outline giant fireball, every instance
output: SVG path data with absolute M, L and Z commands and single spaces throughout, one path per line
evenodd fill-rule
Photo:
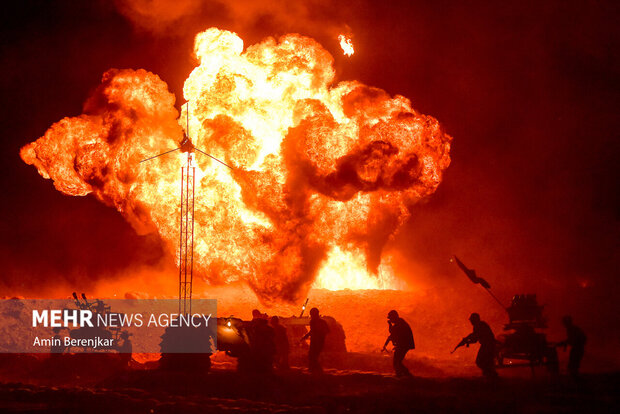
M 402 96 L 390 97 L 385 91 L 353 81 L 334 83 L 333 57 L 313 39 L 294 34 L 245 47 L 241 38 L 234 33 L 211 28 L 195 36 L 195 55 L 199 63 L 184 84 L 184 98 L 191 103 L 179 112 L 165 82 L 156 75 L 143 70 L 108 70 L 100 85 L 85 102 L 81 116 L 64 118 L 51 126 L 44 136 L 22 148 L 21 157 L 26 163 L 34 165 L 43 177 L 52 179 L 57 190 L 69 195 L 92 195 L 118 210 L 139 233 L 157 232 L 171 253 L 178 252 L 179 202 L 181 156 L 173 154 L 140 164 L 141 159 L 178 147 L 184 133 L 186 111 L 189 107 L 189 135 L 196 146 L 234 166 L 233 171 L 197 154 L 194 272 L 210 285 L 242 280 L 246 282 L 263 302 L 295 301 L 313 285 L 330 289 L 391 288 L 399 286 L 388 256 L 383 249 L 408 216 L 408 206 L 435 192 L 449 163 L 450 137 L 443 132 L 437 120 L 414 110 L 409 100 Z

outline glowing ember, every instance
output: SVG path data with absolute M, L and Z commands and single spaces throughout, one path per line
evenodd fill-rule
M 195 36 L 195 53 L 200 62 L 184 84 L 184 96 L 189 104 L 191 137 L 196 146 L 235 167 L 232 171 L 201 155 L 196 155 L 195 274 L 212 285 L 242 280 L 250 286 L 263 302 L 298 300 L 312 285 L 331 289 L 388 288 L 399 287 L 382 249 L 408 216 L 407 206 L 435 192 L 449 163 L 450 137 L 442 132 L 437 120 L 414 111 L 409 100 L 353 81 L 334 84 L 333 57 L 311 38 L 294 35 L 268 39 L 244 49 L 243 40 L 233 33 L 212 28 Z M 184 163 L 182 154 L 173 153 L 139 165 L 141 159 L 178 147 L 184 133 L 186 105 L 180 115 L 174 107 L 175 99 L 159 77 L 143 70 L 110 70 L 85 104 L 83 115 L 58 121 L 41 138 L 21 149 L 22 160 L 35 166 L 43 177 L 52 179 L 57 190 L 70 195 L 94 194 L 99 200 L 118 209 L 139 233 L 157 232 L 170 252 L 178 252 L 180 166 Z
M 352 40 L 346 36 L 342 34 L 341 33 L 338 37 L 339 42 L 345 56 L 350 56 L 354 54 L 354 48 L 352 42 Z

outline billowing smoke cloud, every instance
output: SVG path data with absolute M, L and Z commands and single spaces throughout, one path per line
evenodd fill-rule
M 199 0 L 180 0 L 172 2 L 164 0 L 117 0 L 115 2 L 118 10 L 140 29 L 156 33 L 162 33 L 174 31 L 174 25 L 181 26 L 184 22 L 184 20 L 196 14 L 201 13 L 201 9 L 207 2 Z M 216 0 L 209 3 L 219 3 Z
M 244 30 L 258 28 L 269 28 L 271 32 L 281 32 L 298 31 L 312 33 L 318 28 L 332 36 L 347 28 L 345 20 L 341 18 L 340 10 L 347 10 L 355 6 L 349 2 L 341 4 L 333 0 L 310 0 L 298 1 L 276 0 L 240 0 L 236 1 L 214 0 L 180 0 L 172 2 L 165 0 L 116 0 L 117 9 L 140 30 L 146 31 L 159 36 L 175 35 L 185 31 L 193 23 L 207 25 L 226 22 L 226 26 L 234 30 Z
M 197 147 L 231 164 L 232 171 L 198 153 L 196 157 L 195 274 L 211 284 L 246 281 L 263 301 L 294 301 L 310 287 L 317 277 L 324 288 L 337 282 L 351 288 L 373 287 L 386 268 L 382 259 L 382 248 L 407 218 L 407 206 L 434 192 L 450 162 L 449 151 L 451 138 L 442 132 L 436 119 L 417 113 L 406 97 L 390 97 L 383 91 L 354 82 L 334 83 L 333 57 L 312 39 L 292 34 L 277 40 L 269 38 L 244 50 L 243 41 L 232 32 L 210 29 L 196 36 L 195 52 L 200 62 L 185 83 L 184 94 L 188 102 L 179 118 L 166 84 L 154 74 L 141 70 L 110 70 L 85 104 L 82 116 L 64 119 L 53 125 L 42 138 L 22 148 L 22 160 L 35 166 L 43 177 L 53 179 L 57 189 L 72 196 L 93 193 L 98 199 L 114 207 L 141 233 L 158 233 L 171 255 L 179 250 L 179 170 L 187 158 L 176 153 L 140 163 L 143 159 L 178 147 L 189 114 L 189 135 Z M 354 266 L 362 267 L 352 275 L 346 273 Z

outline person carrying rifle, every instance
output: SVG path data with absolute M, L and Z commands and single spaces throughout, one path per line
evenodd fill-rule
M 133 348 L 132 343 L 128 336 L 132 335 L 127 331 L 122 331 L 120 335 L 120 339 L 122 340 L 122 344 L 120 343 L 115 346 L 120 355 L 120 361 L 121 361 L 120 365 L 124 368 L 128 368 L 130 364 L 132 357 L 132 352 Z
M 381 351 L 385 351 L 388 344 L 392 342 L 394 347 L 393 362 L 393 366 L 397 377 L 411 377 L 411 374 L 407 368 L 403 363 L 405 356 L 410 349 L 415 349 L 415 345 L 413 335 L 410 326 L 404 319 L 400 318 L 398 312 L 395 310 L 391 310 L 388 314 L 389 335 Z
M 308 357 L 309 367 L 310 373 L 319 374 L 323 372 L 319 360 L 319 356 L 324 347 L 326 337 L 329 332 L 329 328 L 326 322 L 320 316 L 319 310 L 313 307 L 310 311 L 310 330 L 301 338 L 300 342 L 304 341 L 310 336 L 310 343 Z
M 571 316 L 564 316 L 562 322 L 566 330 L 567 335 L 567 339 L 557 344 L 558 347 L 563 347 L 565 351 L 567 346 L 571 347 L 569 355 L 568 370 L 570 375 L 575 379 L 579 379 L 579 370 L 582 358 L 583 358 L 585 346 L 587 338 L 583 330 L 575 325 L 573 323 Z
M 471 313 L 469 320 L 473 327 L 473 332 L 469 335 L 461 340 L 461 341 L 452 352 L 464 345 L 468 346 L 479 341 L 480 347 L 476 359 L 476 365 L 481 369 L 484 376 L 489 379 L 494 379 L 498 377 L 497 373 L 494 366 L 495 351 L 496 343 L 494 335 L 491 329 L 487 323 L 481 320 L 478 313 Z

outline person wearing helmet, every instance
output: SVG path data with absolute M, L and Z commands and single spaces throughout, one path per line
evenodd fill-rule
M 384 344 L 382 351 L 385 351 L 388 344 L 392 341 L 394 347 L 393 362 L 393 366 L 397 377 L 409 377 L 412 375 L 403 363 L 403 361 L 408 351 L 415 348 L 414 338 L 409 324 L 402 318 L 401 318 L 396 310 L 392 310 L 387 314 L 389 329 L 389 335 Z
M 469 320 L 473 327 L 473 332 L 461 341 L 467 345 L 479 342 L 480 346 L 476 359 L 476 365 L 481 369 L 484 376 L 491 379 L 496 378 L 498 375 L 494 366 L 494 360 L 496 352 L 496 341 L 493 333 L 488 324 L 480 319 L 480 315 L 477 313 L 472 313 L 469 318 Z
M 50 357 L 55 358 L 59 356 L 64 352 L 66 348 L 63 344 L 63 339 L 60 335 L 60 331 L 65 328 L 58 327 L 53 328 L 54 335 L 52 339 L 52 344 L 50 348 Z
M 128 367 L 131 361 L 132 357 L 132 349 L 133 351 L 132 343 L 129 337 L 131 335 L 127 330 L 123 330 L 120 335 L 121 343 L 117 344 L 116 348 L 120 355 L 120 363 L 121 367 L 126 368 Z
M 310 344 L 308 358 L 310 372 L 315 373 L 322 373 L 322 368 L 319 361 L 319 356 L 324 347 L 326 335 L 329 333 L 329 328 L 326 322 L 320 317 L 319 310 L 313 307 L 310 311 L 310 330 L 301 339 L 302 342 L 310 336 Z
M 252 312 L 253 319 L 250 323 L 250 347 L 254 362 L 254 369 L 258 372 L 268 373 L 272 371 L 274 357 L 276 353 L 275 334 L 274 329 L 270 326 L 266 315 L 255 308 Z
M 569 374 L 575 379 L 579 378 L 579 370 L 582 358 L 583 358 L 586 341 L 586 336 L 582 329 L 573 324 L 572 317 L 570 316 L 564 316 L 562 322 L 566 330 L 567 335 L 567 339 L 557 344 L 557 346 L 564 347 L 565 351 L 567 346 L 571 347 L 569 355 L 568 370 Z

